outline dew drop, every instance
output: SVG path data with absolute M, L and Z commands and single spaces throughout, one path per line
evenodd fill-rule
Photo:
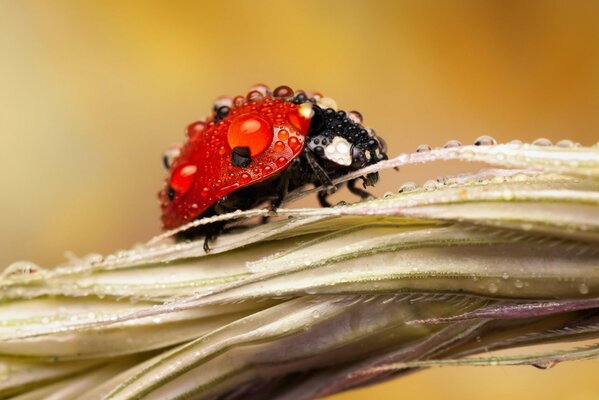
M 190 137 L 194 136 L 196 133 L 201 132 L 206 128 L 206 123 L 202 121 L 197 121 L 193 123 L 189 125 L 188 125 L 185 131 L 187 136 Z
M 289 98 L 293 97 L 294 93 L 294 91 L 288 86 L 284 86 L 284 85 L 276 88 L 273 93 L 274 97 L 281 98 Z
M 489 145 L 493 145 L 497 144 L 497 142 L 493 137 L 486 135 L 482 135 L 476 139 L 474 143 L 476 146 Z
M 401 185 L 398 191 L 400 193 L 405 193 L 413 191 L 417 189 L 417 187 L 416 183 L 412 182 L 405 182 L 405 183 Z
M 276 161 L 277 166 L 279 167 L 283 167 L 287 162 L 287 158 L 283 157 L 279 157 Z
M 585 283 L 581 283 L 578 287 L 579 292 L 584 295 L 589 293 L 589 289 L 587 285 Z
M 442 147 L 445 148 L 452 148 L 461 147 L 462 145 L 462 143 L 460 141 L 456 140 L 450 140 Z
M 260 83 L 253 86 L 249 89 L 250 93 L 255 91 L 260 93 L 263 97 L 270 96 L 272 92 L 268 86 Z
M 232 108 L 233 104 L 233 100 L 230 97 L 224 96 L 217 98 L 214 102 L 213 106 L 215 110 L 217 110 L 222 107 L 225 107 Z
M 576 146 L 576 145 L 573 141 L 569 140 L 559 140 L 556 145 L 559 147 L 566 148 L 572 148 Z
M 245 172 L 240 175 L 239 180 L 241 184 L 246 184 L 250 182 L 251 181 L 251 177 L 247 172 L 246 174 Z
M 532 145 L 539 146 L 552 146 L 552 142 L 548 139 L 544 138 L 538 138 L 532 142 Z
M 246 100 L 244 96 L 237 96 L 233 98 L 233 103 L 235 107 L 238 107 L 244 104 Z
M 505 271 L 502 275 L 502 278 L 505 280 L 509 279 L 509 274 L 506 272 Z
M 284 151 L 285 149 L 285 144 L 281 141 L 277 141 L 274 145 L 274 150 L 279 153 Z
M 427 144 L 422 144 L 417 147 L 416 152 L 420 153 L 421 152 L 426 152 L 431 151 L 432 147 Z
M 433 191 L 437 189 L 438 187 L 438 183 L 434 180 L 427 180 L 423 185 L 423 189 L 427 191 Z
M 4 269 L 0 274 L 0 278 L 14 277 L 16 276 L 31 275 L 39 272 L 43 269 L 35 264 L 31 262 L 25 261 L 18 261 L 13 263 Z
M 519 289 L 524 287 L 524 283 L 520 280 L 517 280 L 514 282 L 514 286 Z
M 490 283 L 488 286 L 488 288 L 489 292 L 493 294 L 497 292 L 498 290 L 498 286 L 494 283 Z
M 510 145 L 516 146 L 519 145 L 521 145 L 524 143 L 520 140 L 513 140 L 508 143 Z
M 338 109 L 337 104 L 332 98 L 327 97 L 323 97 L 319 99 L 318 98 L 317 105 L 324 110 L 330 108 L 336 111 Z
M 263 173 L 264 175 L 268 175 L 272 173 L 273 171 L 272 167 L 268 166 L 265 166 L 263 169 Z
M 248 101 L 256 101 L 260 100 L 264 98 L 264 96 L 261 92 L 256 90 L 251 90 L 253 91 L 249 91 L 246 97 Z
M 357 124 L 361 124 L 363 120 L 362 114 L 357 111 L 350 111 L 348 115 L 348 118 L 353 122 Z
M 383 196 L 383 197 L 388 199 L 394 197 L 394 194 L 390 192 L 385 192 Z
M 288 130 L 283 129 L 279 130 L 277 135 L 280 140 L 282 141 L 286 141 L 289 137 L 289 132 L 287 131 Z
M 296 151 L 300 148 L 301 144 L 298 139 L 297 137 L 293 136 L 288 139 L 288 144 L 291 149 L 295 152 Z
M 316 319 L 320 318 L 321 314 L 320 315 L 320 311 L 316 310 L 313 310 L 312 315 L 313 318 Z

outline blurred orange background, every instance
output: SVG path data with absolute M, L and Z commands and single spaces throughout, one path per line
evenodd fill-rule
M 319 91 L 336 99 L 342 109 L 357 109 L 388 143 L 390 156 L 413 150 L 423 142 L 437 147 L 454 138 L 468 144 L 481 134 L 491 134 L 500 142 L 546 137 L 554 141 L 569 139 L 588 145 L 599 141 L 599 1 L 388 1 L 241 1 L 219 2 L 162 1 L 34 1 L 0 0 L 0 162 L 2 193 L 0 200 L 0 266 L 23 258 L 48 267 L 60 262 L 66 249 L 80 256 L 92 252 L 108 253 L 147 239 L 160 230 L 156 194 L 165 176 L 160 161 L 164 148 L 183 139 L 183 126 L 209 113 L 213 99 L 224 94 L 241 94 L 257 82 Z M 597 361 L 561 365 L 547 372 L 515 367 L 432 369 L 388 384 L 336 396 L 336 400 L 417 398 L 424 399 L 598 399 Z M 396 190 L 404 180 L 421 181 L 469 167 L 454 165 L 385 173 L 375 193 Z

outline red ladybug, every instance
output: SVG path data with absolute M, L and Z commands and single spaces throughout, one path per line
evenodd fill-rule
M 295 92 L 287 86 L 281 86 L 272 91 L 266 85 L 256 85 L 244 96 L 217 98 L 212 115 L 205 120 L 193 123 L 186 128 L 188 140 L 181 148 L 168 151 L 164 158 L 164 164 L 170 174 L 163 189 L 159 193 L 164 229 L 173 229 L 196 219 L 254 207 L 269 201 L 271 209 L 277 209 L 289 192 L 307 184 L 322 185 L 327 189 L 318 193 L 321 206 L 330 206 L 326 197 L 335 190 L 332 180 L 387 158 L 385 142 L 372 131 L 363 127 L 360 113 L 337 110 L 335 102 L 316 93 Z M 209 251 L 208 242 L 222 232 L 225 222 L 199 226 L 179 233 L 179 239 L 205 235 L 204 249 Z M 369 197 L 369 193 L 357 187 L 355 179 L 348 182 L 349 191 L 363 198 Z M 364 187 L 375 185 L 378 180 L 378 172 L 361 177 Z

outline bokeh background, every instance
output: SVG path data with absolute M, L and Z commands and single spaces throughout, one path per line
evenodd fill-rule
M 439 147 L 452 138 L 469 144 L 482 134 L 491 134 L 498 140 L 570 139 L 588 145 L 599 141 L 599 2 L 593 1 L 262 1 L 192 2 L 186 1 L 0 0 L 0 266 L 24 259 L 49 267 L 64 260 L 65 250 L 80 256 L 92 252 L 107 253 L 143 241 L 160 231 L 156 193 L 164 178 L 160 160 L 163 148 L 183 140 L 183 126 L 208 113 L 215 96 L 241 93 L 256 82 L 317 90 L 336 99 L 342 108 L 359 110 L 389 145 L 391 155 L 414 150 L 421 142 Z M 336 400 L 413 398 L 426 399 L 595 399 L 599 397 L 598 362 L 592 361 L 561 365 L 547 372 L 521 367 L 431 369 L 388 384 L 336 396 Z M 384 174 L 376 193 L 395 190 L 406 180 L 419 181 L 462 170 L 468 165 L 440 165 Z

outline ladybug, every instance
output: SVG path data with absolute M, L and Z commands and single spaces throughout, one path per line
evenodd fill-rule
M 267 202 L 273 211 L 280 206 L 288 193 L 307 184 L 322 185 L 325 190 L 319 192 L 318 199 L 321 206 L 330 206 L 327 197 L 336 190 L 331 181 L 348 173 L 387 159 L 385 142 L 371 129 L 363 127 L 361 114 L 355 111 L 347 112 L 338 109 L 335 101 L 319 94 L 293 90 L 287 86 L 279 86 L 273 92 L 266 85 L 256 85 L 244 96 L 217 98 L 211 117 L 190 124 L 186 129 L 187 141 L 182 147 L 168 150 L 163 157 L 164 165 L 169 174 L 164 187 L 159 193 L 164 230 L 175 229 L 196 219 L 252 208 Z M 204 250 L 209 252 L 209 244 L 225 227 L 226 222 L 217 222 L 178 232 L 177 239 L 190 239 L 201 235 L 205 237 Z M 368 192 L 356 186 L 357 179 L 347 181 L 348 190 L 363 199 L 371 196 Z M 376 172 L 361 177 L 364 188 L 375 185 L 379 178 Z

